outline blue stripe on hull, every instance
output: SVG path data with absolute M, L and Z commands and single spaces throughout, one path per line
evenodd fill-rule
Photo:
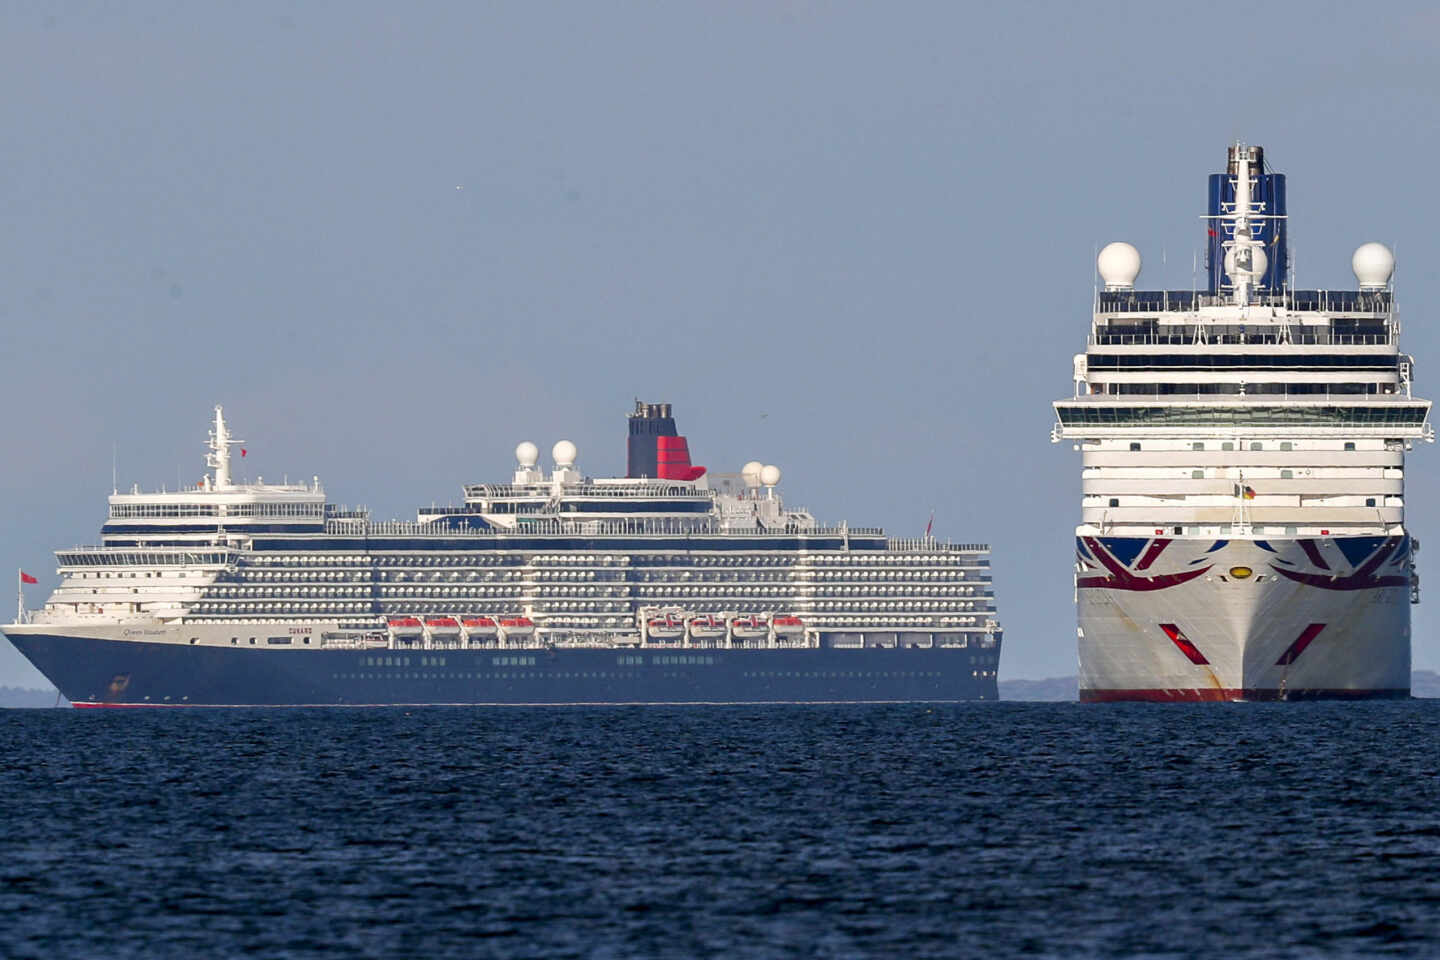
M 974 671 L 995 672 L 995 665 L 973 663 L 972 656 L 998 657 L 999 649 L 828 649 L 766 650 L 688 649 L 335 650 L 276 651 L 103 640 L 49 635 L 18 635 L 10 639 L 73 703 L 218 706 L 607 703 L 913 701 L 999 699 L 996 677 L 974 677 Z

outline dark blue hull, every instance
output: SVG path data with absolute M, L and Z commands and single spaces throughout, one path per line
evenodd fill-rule
M 122 641 L 34 634 L 10 636 L 17 648 L 77 706 L 221 706 L 684 703 L 925 701 L 999 699 L 995 670 L 1000 648 L 728 649 L 607 649 L 263 650 Z

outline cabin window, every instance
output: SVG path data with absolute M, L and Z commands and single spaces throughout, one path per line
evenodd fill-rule
M 1222 442 L 1221 447 L 1222 451 L 1234 451 L 1234 446 L 1233 442 Z
M 1289 451 L 1293 450 L 1293 443 L 1289 441 L 1282 441 L 1280 444 L 1280 451 Z
M 1141 451 L 1141 444 L 1138 442 L 1131 442 L 1129 445 L 1129 449 L 1132 451 Z
M 1354 442 L 1345 442 L 1342 448 L 1346 451 L 1352 451 L 1356 450 L 1356 446 Z
M 1205 450 L 1205 444 L 1202 442 L 1192 442 L 1192 450 L 1197 451 L 1201 451 Z
M 1118 498 L 1109 498 L 1109 507 L 1119 507 L 1120 503 Z
M 1261 451 L 1263 448 L 1263 444 L 1259 442 L 1252 442 L 1249 449 L 1252 451 Z
M 1293 470 L 1285 469 L 1280 471 L 1280 475 L 1281 479 L 1293 479 Z
M 1174 526 L 1173 531 L 1174 535 L 1178 536 L 1183 534 L 1183 526 Z
M 1195 469 L 1197 470 L 1192 470 L 1191 475 L 1192 479 L 1204 479 L 1204 470 L 1200 469 Z
M 1376 498 L 1366 498 L 1366 507 L 1375 507 L 1377 502 Z

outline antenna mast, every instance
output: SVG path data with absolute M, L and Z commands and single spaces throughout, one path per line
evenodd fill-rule
M 1233 215 L 1233 230 L 1231 238 L 1226 245 L 1233 256 L 1234 270 L 1230 271 L 1234 287 L 1234 301 L 1237 306 L 1246 306 L 1249 302 L 1252 285 L 1264 270 L 1263 261 L 1256 270 L 1256 249 L 1261 245 L 1253 237 L 1250 222 L 1253 214 L 1252 203 L 1253 182 L 1251 178 L 1249 153 L 1241 142 L 1236 144 L 1235 201 Z
M 215 470 L 214 485 L 216 489 L 224 489 L 231 486 L 230 462 L 230 446 L 244 442 L 231 438 L 223 417 L 223 408 L 219 404 L 215 408 L 215 422 L 209 438 L 210 452 L 207 456 L 206 463 Z

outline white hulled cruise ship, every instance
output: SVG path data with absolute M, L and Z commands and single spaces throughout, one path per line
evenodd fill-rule
M 1105 288 L 1097 293 L 1087 351 L 1074 359 L 1074 396 L 1057 402 L 1053 441 L 1071 440 L 1083 458 L 1082 522 L 1077 529 L 1075 568 L 1081 700 L 1203 700 L 1408 696 L 1410 681 L 1410 605 L 1419 599 L 1415 544 L 1404 524 L 1404 459 L 1414 440 L 1433 441 L 1428 402 L 1412 395 L 1413 359 L 1399 352 L 1390 249 L 1365 242 L 1351 258 L 1358 291 L 1296 290 L 1289 281 L 1285 176 L 1266 169 L 1261 147 L 1231 146 L 1225 173 L 1210 175 L 1207 226 L 1208 289 L 1201 291 L 1138 290 L 1140 255 L 1129 243 L 1111 243 L 1096 263 Z
M 886 537 L 881 529 L 821 525 L 806 511 L 786 507 L 779 494 L 780 469 L 754 461 L 728 476 L 691 464 L 687 439 L 678 435 L 669 404 L 638 403 L 628 418 L 628 475 L 610 479 L 585 477 L 569 440 L 555 443 L 548 475 L 532 442 L 520 443 L 511 482 L 466 484 L 461 505 L 421 508 L 415 521 L 372 521 L 366 512 L 331 506 L 318 480 L 302 485 L 234 481 L 231 448 L 238 445 L 217 406 L 204 479 L 188 490 L 112 494 L 100 544 L 56 551 L 60 583 L 39 611 L 24 610 L 2 632 L 77 706 L 849 701 L 996 699 L 1001 632 L 996 619 L 987 545 Z

